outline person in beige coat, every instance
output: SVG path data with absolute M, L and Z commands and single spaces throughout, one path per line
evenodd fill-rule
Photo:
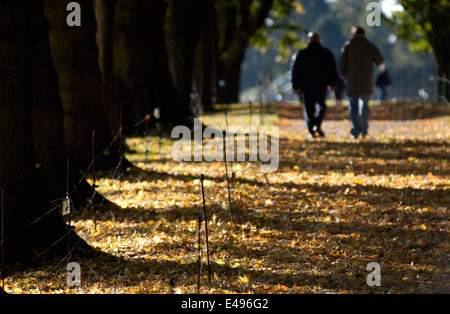
M 356 140 L 360 134 L 364 137 L 368 134 L 369 106 L 370 97 L 373 92 L 373 68 L 374 64 L 378 66 L 382 65 L 384 60 L 377 46 L 368 40 L 365 35 L 365 30 L 359 26 L 353 26 L 351 32 L 353 37 L 343 45 L 341 57 L 339 61 L 339 69 L 340 73 L 346 82 L 347 88 L 347 94 L 349 98 L 350 105 L 349 112 L 352 123 L 351 133 Z M 362 107 L 360 107 L 360 99 L 362 102 Z

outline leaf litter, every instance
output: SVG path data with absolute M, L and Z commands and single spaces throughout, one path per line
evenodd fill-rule
M 81 265 L 81 286 L 73 289 L 67 286 L 66 259 L 55 268 L 57 262 L 44 260 L 39 266 L 15 273 L 6 280 L 6 291 L 12 293 L 132 293 L 197 293 L 198 249 L 197 217 L 202 215 L 200 174 L 204 174 L 212 281 L 208 285 L 204 221 L 201 226 L 201 293 L 344 293 L 450 293 L 449 237 L 450 171 L 449 117 L 407 121 L 372 121 L 368 139 L 356 141 L 349 138 L 349 121 L 324 121 L 327 138 L 307 141 L 303 121 L 278 119 L 272 115 L 269 120 L 280 127 L 280 163 L 278 171 L 264 176 L 256 163 L 234 162 L 235 179 L 231 184 L 231 196 L 235 219 L 230 220 L 224 162 L 175 162 L 170 158 L 171 140 L 163 139 L 160 153 L 158 139 L 128 138 L 127 143 L 131 150 L 126 157 L 135 165 L 117 180 L 111 180 L 112 172 L 105 172 L 96 182 L 99 192 L 118 206 L 98 208 L 95 224 L 92 210 L 78 211 L 71 221 L 77 233 L 97 251 L 93 254 L 75 254 L 70 258 Z M 377 262 L 381 267 L 381 287 L 371 287 L 366 284 L 367 264 Z M 205 124 L 224 127 L 222 115 L 205 116 Z M 150 154 L 144 155 L 148 143 Z

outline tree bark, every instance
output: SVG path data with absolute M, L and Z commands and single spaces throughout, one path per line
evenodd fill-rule
M 57 97 L 58 93 L 55 73 L 49 52 L 48 39 L 48 26 L 45 21 L 42 0 L 0 1 L 0 179 L 0 189 L 4 191 L 5 227 L 5 259 L 7 263 L 26 261 L 33 257 L 36 251 L 44 251 L 51 247 L 54 252 L 66 253 L 69 234 L 80 241 L 81 246 L 86 244 L 72 232 L 68 230 L 66 224 L 56 209 L 52 210 L 52 205 L 47 197 L 51 194 L 48 190 L 56 185 L 50 182 L 58 180 L 50 178 L 55 165 L 59 165 L 58 157 L 50 156 L 41 157 L 42 149 L 48 148 L 52 149 L 62 142 L 60 133 L 52 134 L 51 140 L 38 136 L 32 137 L 37 126 L 42 126 L 46 116 L 54 122 L 61 119 L 60 101 Z M 37 156 L 46 162 L 56 162 L 52 167 L 46 168 L 47 164 L 41 169 Z M 55 140 L 55 145 L 46 146 L 43 142 Z M 62 125 L 57 123 L 53 128 L 57 129 Z M 45 91 L 37 91 L 45 85 Z M 49 106 L 43 106 L 47 101 Z
M 166 44 L 169 60 L 169 64 L 175 88 L 185 102 L 189 102 L 192 91 L 193 77 L 195 65 L 195 55 L 196 49 L 200 36 L 206 25 L 208 6 L 212 4 L 210 0 L 170 0 L 165 24 L 166 34 Z M 202 57 L 208 58 L 207 54 Z
M 108 117 L 112 135 L 120 128 L 120 108 L 117 99 L 117 93 L 114 82 L 114 56 L 113 52 L 114 42 L 114 24 L 116 0 L 95 0 L 96 7 L 97 29 L 97 42 L 99 53 L 99 64 L 102 77 L 103 88 L 102 89 L 102 102 L 104 110 Z
M 217 84 L 217 61 L 218 59 L 216 55 L 217 49 L 217 16 L 212 0 L 208 5 L 206 9 L 207 10 L 203 32 L 200 38 L 196 51 L 196 59 L 195 61 L 196 67 L 195 71 L 198 84 L 198 88 L 200 92 L 203 106 L 206 111 L 213 111 L 216 103 Z
M 445 75 L 447 79 L 450 79 L 450 61 L 448 57 L 448 54 L 450 50 L 450 29 L 448 25 L 448 21 L 450 14 L 450 9 L 449 5 L 445 6 L 438 0 L 429 0 L 429 18 L 432 28 L 432 32 L 428 34 L 429 40 L 432 46 L 435 56 L 438 68 L 437 69 L 438 75 L 441 76 Z M 450 88 L 447 84 L 445 91 L 445 96 L 448 102 L 450 100 Z M 442 95 L 444 91 L 442 87 L 438 94 Z
M 49 30 L 48 20 L 33 22 L 33 38 L 44 38 L 34 42 L 35 55 L 32 92 L 33 110 L 33 139 L 37 164 L 42 177 L 43 184 L 46 188 L 43 195 L 46 200 L 58 200 L 66 194 L 68 179 L 71 192 L 71 198 L 77 208 L 79 206 L 86 207 L 95 192 L 91 185 L 83 178 L 78 169 L 73 164 L 69 171 L 69 179 L 66 173 L 68 155 L 64 140 L 64 112 L 62 103 L 59 93 L 58 77 L 51 56 L 50 44 L 48 36 L 43 37 L 42 34 L 48 34 Z M 96 203 L 111 203 L 99 194 L 95 198 Z
M 256 0 L 242 0 L 231 4 L 227 2 L 221 3 L 225 6 L 218 13 L 218 27 L 220 46 L 221 48 L 217 54 L 218 58 L 218 74 L 217 79 L 223 83 L 218 86 L 218 102 L 227 103 L 238 101 L 240 86 L 240 74 L 242 62 L 251 37 L 255 33 L 258 28 L 262 26 L 273 5 L 273 0 L 259 0 L 259 5 L 253 12 L 251 9 L 252 3 Z
M 189 104 L 182 100 L 174 88 L 169 70 L 167 54 L 165 47 L 165 39 L 164 24 L 167 7 L 166 1 L 162 0 L 147 1 L 135 0 L 117 0 L 114 34 L 114 69 L 124 107 L 124 122 L 131 124 L 142 119 L 147 112 L 152 113 L 154 108 L 159 107 L 161 112 L 161 121 L 166 124 L 188 124 L 192 118 L 192 113 L 189 109 Z M 146 91 L 148 95 L 148 110 L 145 106 L 145 96 Z M 153 124 L 156 119 L 152 119 Z
M 91 163 L 92 151 L 92 131 L 95 130 L 95 152 L 100 153 L 109 146 L 113 139 L 102 103 L 102 83 L 98 60 L 99 56 L 96 40 L 97 26 L 94 11 L 93 0 L 84 0 L 78 1 L 81 7 L 81 27 L 71 27 L 67 25 L 66 20 L 68 13 L 66 9 L 67 3 L 63 1 L 45 0 L 45 13 L 50 23 L 50 37 L 51 49 L 55 66 L 59 79 L 60 94 L 63 104 L 65 113 L 64 130 L 66 149 L 73 163 L 85 170 Z M 119 145 L 116 140 L 108 152 L 96 161 L 96 169 L 116 167 L 120 159 L 119 152 Z

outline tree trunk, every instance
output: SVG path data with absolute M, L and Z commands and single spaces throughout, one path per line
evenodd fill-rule
M 147 112 L 152 113 L 154 108 L 159 107 L 161 112 L 161 121 L 167 124 L 187 124 L 192 118 L 192 113 L 189 109 L 189 104 L 182 100 L 174 88 L 169 70 L 167 55 L 165 45 L 164 23 L 167 6 L 166 1 L 162 0 L 147 1 L 135 0 L 117 0 L 114 36 L 114 65 L 115 74 L 120 90 L 120 95 L 124 105 L 124 123 L 132 124 L 142 119 Z M 148 95 L 148 108 L 145 108 L 145 96 L 146 91 Z
M 95 0 L 96 4 L 96 13 L 98 29 L 97 32 L 97 43 L 99 51 L 99 64 L 102 77 L 103 88 L 102 89 L 102 102 L 104 110 L 108 117 L 112 135 L 115 134 L 120 127 L 120 110 L 119 103 L 117 100 L 117 93 L 114 82 L 114 56 L 113 52 L 114 42 L 114 24 L 116 0 Z
M 169 60 L 169 65 L 173 79 L 174 85 L 177 91 L 181 96 L 184 101 L 189 102 L 192 91 L 193 77 L 195 65 L 195 57 L 196 47 L 205 24 L 207 18 L 206 11 L 211 2 L 210 0 L 206 1 L 190 0 L 170 0 L 165 24 L 166 34 L 166 44 Z M 209 55 L 202 55 L 206 58 Z
M 204 24 L 203 31 L 200 37 L 196 52 L 196 58 L 195 62 L 196 66 L 195 71 L 199 89 L 202 99 L 202 103 L 206 111 L 213 111 L 216 101 L 217 83 L 217 62 L 218 58 L 216 54 L 217 52 L 217 15 L 214 8 L 214 4 L 211 0 L 206 7 L 205 21 Z
M 448 25 L 448 19 L 450 15 L 450 9 L 448 5 L 443 9 L 443 4 L 436 0 L 429 0 L 429 19 L 432 26 L 432 31 L 428 35 L 435 55 L 438 68 L 437 71 L 439 76 L 446 76 L 448 81 L 450 78 L 450 59 L 447 57 L 450 50 L 450 29 Z M 446 97 L 447 101 L 450 101 L 450 86 L 446 83 L 437 84 L 442 87 L 438 91 L 439 95 L 443 95 Z M 444 89 L 442 88 L 443 84 L 447 84 L 444 95 Z
M 227 103 L 238 102 L 239 100 L 240 83 L 241 67 L 245 54 L 245 50 L 248 45 L 242 45 L 239 54 L 232 60 L 225 60 L 220 63 L 219 70 L 219 77 L 223 80 L 223 84 L 220 84 L 218 90 L 218 102 L 223 103 Z
M 48 41 L 48 28 L 44 17 L 42 0 L 15 0 L 17 1 L 0 2 L 0 61 L 1 68 L 0 85 L 0 189 L 4 191 L 5 227 L 5 262 L 10 263 L 18 261 L 26 261 L 33 257 L 36 251 L 43 251 L 52 246 L 53 251 L 66 253 L 70 233 L 73 239 L 78 239 L 72 231 L 68 231 L 66 224 L 57 210 L 53 210 L 47 198 L 49 185 L 54 186 L 49 178 L 52 170 L 45 168 L 41 169 L 36 158 L 35 147 L 40 151 L 46 147 L 41 143 L 56 139 L 55 143 L 61 143 L 58 139 L 62 133 L 55 134 L 50 138 L 33 137 L 33 133 L 36 129 L 33 122 L 33 106 L 36 106 L 35 116 L 45 114 L 55 121 L 61 118 L 60 101 L 54 96 L 58 94 L 56 78 L 50 55 L 45 56 L 45 51 L 49 52 Z M 58 164 L 58 159 L 48 155 L 45 159 Z M 43 118 L 39 117 L 35 125 L 42 125 Z M 48 109 L 43 109 L 44 101 L 49 101 Z M 45 92 L 37 91 L 45 85 Z M 80 244 L 86 245 L 82 240 Z M 34 139 L 38 142 L 35 146 Z
M 218 102 L 227 103 L 238 101 L 239 95 L 241 65 L 251 37 L 256 31 L 260 27 L 264 24 L 264 21 L 273 5 L 274 0 L 260 0 L 258 5 L 255 9 L 251 9 L 253 0 L 243 0 L 236 2 L 220 2 L 218 9 L 218 29 L 220 46 L 221 48 L 217 54 L 218 58 L 218 74 L 217 79 L 219 80 L 218 95 Z
M 59 199 L 66 194 L 67 182 L 69 180 L 69 187 L 75 207 L 81 206 L 85 207 L 89 204 L 87 200 L 91 199 L 95 192 L 91 185 L 85 180 L 75 166 L 70 167 L 69 179 L 67 177 L 66 171 L 68 155 L 66 149 L 64 139 L 64 112 L 62 102 L 59 95 L 58 77 L 51 56 L 50 43 L 47 35 L 43 39 L 35 42 L 35 54 L 32 95 L 33 103 L 33 133 L 36 161 L 42 176 L 43 184 L 46 188 L 44 192 L 46 201 Z M 42 34 L 49 34 L 48 20 L 34 23 L 33 38 L 41 38 Z M 111 204 L 104 197 L 96 193 L 95 203 Z
M 55 66 L 59 79 L 60 94 L 65 111 L 64 132 L 67 151 L 72 161 L 82 169 L 86 169 L 91 164 L 92 150 L 92 131 L 95 130 L 95 150 L 98 154 L 108 147 L 113 138 L 102 104 L 102 81 L 98 62 L 99 56 L 96 40 L 97 26 L 94 11 L 93 0 L 84 0 L 78 1 L 81 7 L 81 27 L 71 27 L 67 25 L 66 20 L 68 13 L 66 9 L 67 3 L 62 1 L 45 0 L 45 12 L 50 24 L 50 37 L 51 49 Z M 96 161 L 96 169 L 116 167 L 120 158 L 117 140 L 107 154 L 103 154 L 101 158 Z

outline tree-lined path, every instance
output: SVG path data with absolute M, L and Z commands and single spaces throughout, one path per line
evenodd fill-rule
M 401 82 L 404 98 L 392 94 L 387 106 L 373 106 L 368 137 L 357 141 L 350 139 L 347 107 L 330 107 L 323 128 L 327 137 L 308 141 L 298 103 L 274 104 L 269 102 L 288 100 L 273 87 L 282 85 L 286 96 L 293 88 L 288 73 L 294 53 L 306 45 L 305 36 L 311 30 L 322 32 L 325 45 L 332 44 L 336 60 L 352 26 L 367 23 L 369 1 L 219 0 L 186 1 L 170 0 L 89 0 L 69 1 L 41 0 L 0 0 L 0 294 L 37 293 L 408 293 L 449 292 L 449 243 L 448 239 L 449 167 L 448 45 L 449 34 L 447 24 L 450 8 L 446 1 L 429 0 L 399 1 L 403 10 L 383 20 L 384 26 L 368 28 L 367 37 L 378 40 L 387 65 Z M 264 147 L 259 133 L 259 161 L 176 161 L 170 150 L 179 143 L 170 138 L 170 132 L 183 130 L 183 136 L 195 127 L 215 126 L 218 139 L 226 126 L 270 126 L 270 142 Z M 260 171 L 269 154 L 278 170 L 267 173 Z M 252 99 L 238 101 L 249 78 Z M 408 43 L 426 53 L 404 52 Z M 249 134 L 248 153 L 255 142 Z M 213 152 L 219 157 L 223 154 L 217 146 Z M 241 82 L 246 72 L 254 73 Z

